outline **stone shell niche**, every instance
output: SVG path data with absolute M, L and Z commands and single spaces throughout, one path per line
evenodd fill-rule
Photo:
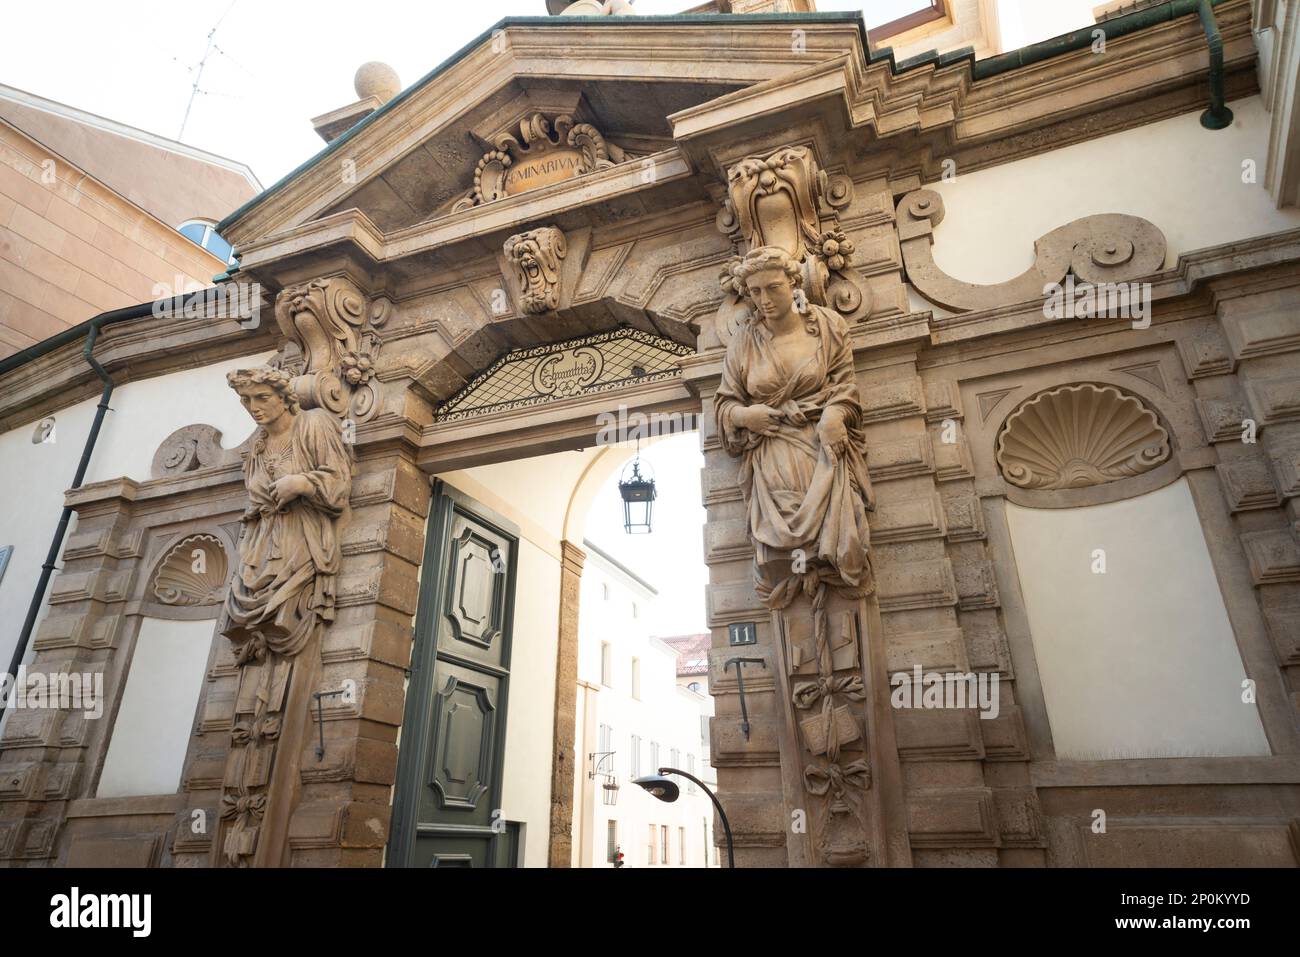
M 1142 474 L 1165 462 L 1171 455 L 1170 437 L 1153 412 L 1135 398 L 1124 394 L 1114 387 L 1083 384 L 1048 390 L 1025 401 L 1008 418 L 997 440 L 996 459 L 1005 480 L 1020 488 L 1039 490 L 1073 489 L 1093 486 Z

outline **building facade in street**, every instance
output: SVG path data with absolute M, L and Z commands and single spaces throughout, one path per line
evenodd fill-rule
M 213 277 L 226 269 L 231 249 L 212 228 L 218 220 L 261 190 L 261 185 L 247 166 L 0 84 L 0 356 L 10 355 L 88 320 L 105 311 L 209 286 Z
M 586 540 L 582 583 L 579 634 L 579 700 L 575 723 L 578 735 L 577 754 L 584 772 L 575 777 L 574 867 L 612 866 L 616 852 L 621 848 L 623 866 L 716 866 L 717 858 L 712 838 L 713 804 L 697 785 L 679 777 L 679 800 L 660 802 L 632 782 L 665 766 L 684 770 L 716 790 L 716 779 L 708 763 L 706 731 L 713 704 L 706 694 L 680 687 L 676 679 L 680 659 L 673 647 L 653 636 L 660 597 L 648 582 Z
M 498 23 L 415 84 L 359 113 L 316 157 L 215 224 L 238 258 L 216 286 L 242 293 L 144 307 L 0 361 L 0 546 L 13 546 L 0 591 L 0 632 L 31 680 L 0 736 L 0 861 L 12 866 L 568 866 L 608 842 L 585 824 L 589 665 L 582 660 L 587 508 L 639 436 L 698 422 L 705 462 L 710 757 L 742 867 L 1288 866 L 1300 864 L 1300 224 L 1295 81 L 1300 48 L 1289 6 L 1262 0 L 1173 0 L 1113 14 L 1056 38 L 1004 51 L 999 40 L 902 59 L 872 43 L 860 15 L 815 11 L 810 0 L 718 0 L 674 17 L 631 16 L 623 3 L 583 1 Z M 952 3 L 913 30 L 957 29 L 969 4 Z M 651 820 L 618 840 L 632 861 L 651 844 Z M 627 753 L 636 722 L 620 718 L 605 749 Z M 54 415 L 59 441 L 44 459 L 33 431 Z M 86 675 L 101 697 L 73 696 L 70 675 Z M 622 768 L 619 808 L 634 800 Z

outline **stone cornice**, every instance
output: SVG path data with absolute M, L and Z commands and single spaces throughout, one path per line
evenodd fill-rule
M 241 271 L 253 273 L 335 247 L 343 247 L 367 269 L 394 260 L 440 252 L 463 243 L 472 244 L 476 256 L 482 248 L 478 240 L 495 233 L 502 233 L 522 223 L 550 219 L 604 199 L 625 198 L 637 192 L 663 186 L 689 177 L 691 169 L 676 147 L 632 163 L 621 164 L 586 176 L 461 212 L 451 213 L 384 235 L 360 210 L 349 209 L 293 228 L 247 246 L 241 254 Z
M 939 178 L 949 158 L 964 172 L 1009 162 L 1203 107 L 1205 99 L 1206 41 L 1197 17 L 1183 17 L 1110 41 L 1103 55 L 1086 47 L 978 81 L 972 79 L 968 61 L 927 63 L 896 74 L 884 62 L 865 63 L 859 50 L 849 50 L 669 116 L 674 136 L 701 167 L 722 167 L 738 158 L 729 152 L 729 143 L 741 143 L 783 114 L 806 115 L 822 103 L 828 144 L 819 144 L 824 162 L 831 162 L 829 145 L 855 129 L 871 134 L 856 153 L 861 162 L 877 165 L 872 174 L 889 176 L 899 192 Z M 1230 99 L 1257 92 L 1249 0 L 1229 0 L 1215 8 L 1224 40 L 1225 69 Z
M 234 320 L 185 320 L 147 318 L 106 327 L 94 352 L 118 385 L 275 348 L 268 322 L 255 330 L 245 330 Z M 1300 228 L 1183 253 L 1175 266 L 1149 277 L 1153 300 L 1173 305 L 1175 299 L 1200 292 L 1208 296 L 1208 312 L 1222 299 L 1298 284 L 1291 265 L 1300 262 Z M 1043 317 L 1041 300 L 933 319 L 928 312 L 873 319 L 852 328 L 855 352 L 889 347 L 922 348 L 969 342 L 1005 333 L 1048 328 L 1061 321 Z M 0 429 L 9 430 L 99 394 L 101 386 L 81 356 L 82 340 L 18 367 L 0 379 Z M 720 352 L 683 358 L 684 386 L 695 390 L 697 380 L 720 374 Z M 404 434 L 402 441 L 410 442 L 414 436 Z
M 149 317 L 107 326 L 101 332 L 94 349 L 95 358 L 111 376 L 116 387 L 135 381 L 275 349 L 268 308 L 264 308 L 259 328 L 245 329 L 237 320 L 208 318 L 186 319 Z M 83 357 L 84 337 L 21 365 L 0 378 L 0 431 L 5 431 L 100 394 L 103 386 Z

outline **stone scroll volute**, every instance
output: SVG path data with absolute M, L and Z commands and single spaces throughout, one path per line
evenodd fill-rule
M 279 356 L 271 363 L 294 376 L 293 388 L 302 409 L 322 408 L 343 419 L 362 420 L 376 413 L 379 398 L 374 377 L 382 342 L 377 331 L 387 320 L 393 305 L 385 296 L 369 298 L 350 280 L 342 276 L 311 280 L 283 289 L 275 301 L 276 322 L 286 339 Z
M 1035 262 L 1022 275 L 1002 283 L 976 284 L 959 280 L 945 273 L 933 260 L 934 231 L 946 215 L 942 197 L 935 190 L 921 189 L 904 195 L 897 204 L 896 219 L 907 280 L 928 300 L 947 309 L 963 313 L 1043 299 L 1046 287 L 1061 283 L 1069 273 L 1088 284 L 1125 283 L 1147 278 L 1164 267 L 1166 240 L 1158 227 L 1140 217 L 1124 214 L 1098 214 L 1077 219 L 1035 240 Z

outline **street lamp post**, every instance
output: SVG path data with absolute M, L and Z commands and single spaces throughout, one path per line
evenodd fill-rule
M 680 793 L 680 787 L 674 782 L 665 776 L 670 774 L 679 775 L 697 784 L 709 797 L 716 809 L 723 826 L 726 840 L 728 867 L 734 869 L 734 847 L 732 834 L 727 816 L 717 797 L 703 781 L 686 771 L 669 767 L 660 767 L 657 775 L 646 776 L 635 779 L 633 783 L 637 784 L 659 800 L 669 803 L 676 801 Z

